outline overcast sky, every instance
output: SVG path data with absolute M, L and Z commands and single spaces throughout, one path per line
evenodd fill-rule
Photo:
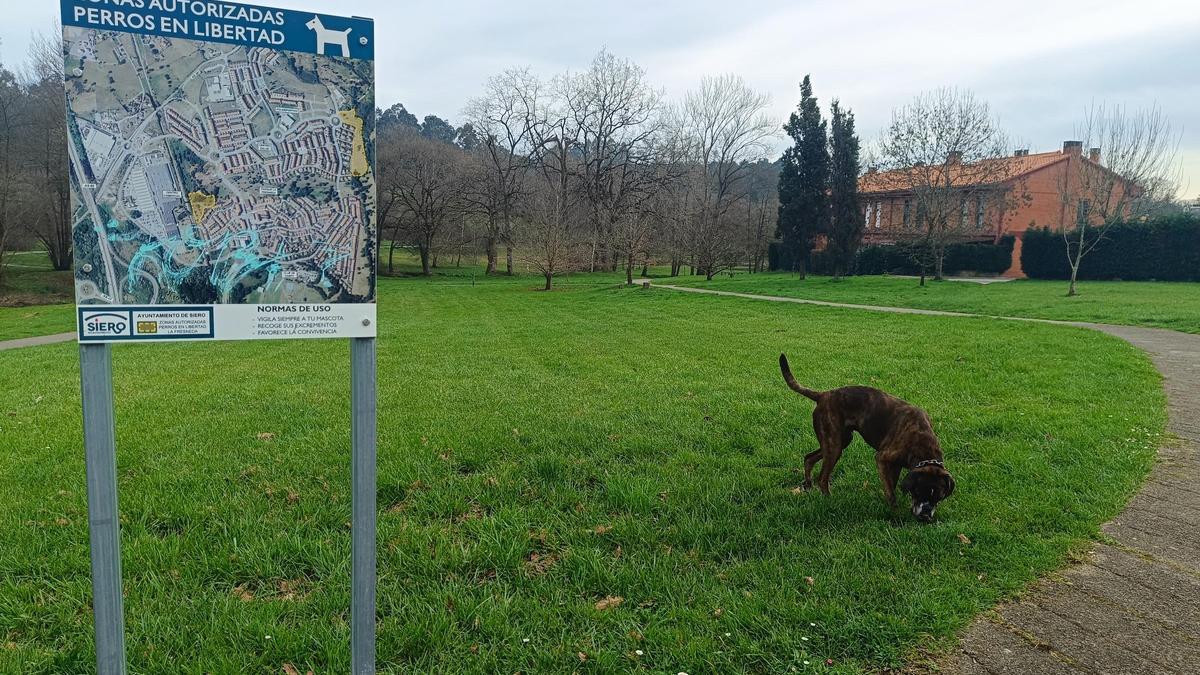
M 366 16 L 376 20 L 377 89 L 381 108 L 398 101 L 419 117 L 433 112 L 458 124 L 462 107 L 488 76 L 512 65 L 527 65 L 543 75 L 584 68 L 602 46 L 645 67 L 651 81 L 675 98 L 696 84 L 702 75 L 734 72 L 773 97 L 773 112 L 782 120 L 798 101 L 798 81 L 809 72 L 823 107 L 835 96 L 854 110 L 863 140 L 875 139 L 893 109 L 920 91 L 947 85 L 969 88 L 988 101 L 1007 131 L 1035 151 L 1058 149 L 1091 101 L 1140 106 L 1158 103 L 1180 132 L 1185 197 L 1200 196 L 1200 3 L 1196 0 L 1010 0 L 1000 3 L 959 0 L 923 1 L 629 0 L 577 3 L 560 0 L 446 0 L 439 2 L 380 0 L 298 0 L 284 4 L 298 10 Z M 0 61 L 9 67 L 22 61 L 32 32 L 50 30 L 58 13 L 56 1 L 7 2 L 0 29 Z

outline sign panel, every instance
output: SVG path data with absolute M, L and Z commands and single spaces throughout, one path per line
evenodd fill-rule
M 361 337 L 375 336 L 376 201 L 374 175 L 374 41 L 372 21 L 206 0 L 62 0 L 79 341 L 90 342 Z

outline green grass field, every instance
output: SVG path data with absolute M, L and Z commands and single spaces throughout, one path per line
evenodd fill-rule
M 379 363 L 379 666 L 384 672 L 858 672 L 901 663 L 919 653 L 945 650 L 970 618 L 1071 558 L 1133 494 L 1151 465 L 1165 419 L 1160 380 L 1144 355 L 1117 339 L 1073 327 L 892 315 L 614 287 L 611 277 L 584 276 L 549 294 L 530 290 L 538 281 L 381 280 Z M 123 346 L 114 348 L 128 654 L 133 673 L 280 672 L 286 664 L 320 673 L 348 671 L 349 576 L 348 348 L 344 340 Z M 0 353 L 0 633 L 0 672 L 80 673 L 93 667 L 87 531 L 76 348 L 63 344 Z M 881 386 L 930 410 L 959 486 L 929 526 L 884 506 L 868 447 L 856 440 L 836 470 L 832 497 L 796 493 L 799 459 L 814 446 L 809 403 L 783 386 L 775 362 L 784 350 L 804 383 L 823 388 L 855 382 Z
M 1200 284 L 1176 282 L 1124 282 L 1090 281 L 1079 282 L 1079 296 L 1066 298 L 1067 283 L 1059 281 L 1023 280 L 985 285 L 963 282 L 930 282 L 922 289 L 916 279 L 882 276 L 847 277 L 837 281 L 827 277 L 811 276 L 803 280 L 790 273 L 740 274 L 731 277 L 721 276 L 708 283 L 701 277 L 661 278 L 660 282 L 742 292 L 848 303 L 944 310 L 991 315 L 1094 322 L 1167 328 L 1192 333 L 1200 333 Z
M 0 307 L 19 305 L 58 303 L 70 302 L 73 298 L 73 276 L 71 271 L 54 271 L 44 251 L 25 251 L 5 254 L 5 283 L 0 288 Z

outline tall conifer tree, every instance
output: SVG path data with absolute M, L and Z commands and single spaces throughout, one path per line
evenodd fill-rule
M 849 269 L 861 242 L 865 223 L 858 196 L 859 154 L 859 140 L 855 132 L 853 111 L 842 109 L 838 101 L 834 100 L 831 105 L 830 176 L 830 224 L 828 234 L 828 250 L 833 262 L 835 278 L 839 278 Z
M 801 84 L 801 100 L 797 111 L 792 113 L 784 129 L 793 140 L 793 145 L 783 153 L 779 183 L 780 204 L 777 222 L 777 233 L 781 238 L 795 270 L 804 278 L 808 258 L 816 236 L 827 232 L 829 221 L 829 202 L 828 191 L 830 158 L 829 154 L 826 123 L 821 114 L 817 100 L 812 94 L 811 78 L 806 74 Z

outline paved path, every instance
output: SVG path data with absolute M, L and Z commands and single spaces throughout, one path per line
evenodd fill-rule
M 0 351 L 19 348 L 59 343 L 74 340 L 77 335 L 73 332 L 59 334 L 31 337 L 4 341 L 0 341 Z
M 1166 330 L 1072 322 L 1034 320 L 1088 327 L 1117 336 L 1146 351 L 1162 374 L 1169 407 L 1168 433 L 1176 437 L 1159 450 L 1157 462 L 1145 485 L 1118 517 L 1101 528 L 1113 543 L 1096 544 L 1086 561 L 1039 581 L 1015 601 L 1002 604 L 970 626 L 962 636 L 960 652 L 939 665 L 938 672 L 970 675 L 1200 673 L 1200 336 Z M 946 316 L 978 316 L 963 313 L 843 304 L 670 286 L 660 288 L 777 301 L 890 312 Z

